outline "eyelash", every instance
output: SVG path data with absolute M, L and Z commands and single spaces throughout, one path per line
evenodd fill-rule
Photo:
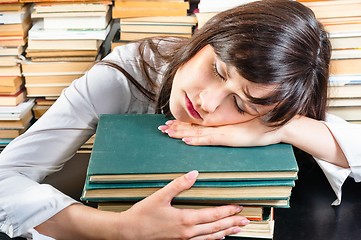
M 236 108 L 239 113 L 244 115 L 246 113 L 242 108 L 241 109 L 237 103 L 236 98 L 237 97 L 233 96 L 234 100 L 234 104 Z
M 219 73 L 217 70 L 216 64 L 214 62 L 213 64 L 213 71 L 215 76 L 223 81 L 224 81 L 228 80 L 226 79 L 221 75 Z M 234 104 L 237 110 L 240 114 L 245 114 L 246 112 L 238 106 L 235 95 L 233 98 L 234 98 Z
M 221 76 L 217 70 L 216 63 L 213 63 L 213 71 L 215 76 L 223 81 L 226 81 L 226 77 L 225 79 L 222 75 Z

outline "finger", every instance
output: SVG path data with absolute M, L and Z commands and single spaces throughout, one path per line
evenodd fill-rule
M 195 182 L 198 176 L 199 172 L 194 170 L 192 171 L 187 173 L 175 179 L 168 184 L 164 187 L 156 192 L 151 196 L 156 197 L 158 197 L 163 200 L 167 202 L 171 202 L 175 196 L 176 196 L 180 193 L 192 187 L 192 186 Z
M 207 135 L 216 133 L 217 129 L 212 127 L 208 127 L 192 124 L 188 125 L 184 125 L 181 127 L 179 127 L 179 126 L 175 128 L 171 127 L 165 131 L 170 137 L 175 138 L 194 137 L 198 137 L 207 136 Z
M 243 208 L 241 206 L 237 205 L 223 205 L 225 206 L 209 207 L 195 210 L 193 209 L 183 209 L 186 213 L 187 218 L 192 220 L 194 224 L 202 224 L 215 222 L 225 218 L 233 216 L 236 214 L 240 213 Z M 245 217 L 241 216 L 236 216 L 242 219 L 246 219 Z
M 237 143 L 239 144 L 239 142 L 231 140 L 233 139 L 232 136 L 229 136 L 212 134 L 212 135 L 201 136 L 197 137 L 184 137 L 183 136 L 182 141 L 189 145 L 198 146 L 206 145 L 213 146 L 223 146 L 236 147 L 238 146 Z
M 223 234 L 227 235 L 233 233 L 233 234 L 236 232 L 228 232 L 232 229 L 235 230 L 239 230 L 239 227 L 242 226 L 249 224 L 249 219 L 248 221 L 245 217 L 237 216 L 231 216 L 233 217 L 228 217 L 215 222 L 197 225 L 194 230 L 197 236 L 206 235 L 211 235 L 214 237 L 211 239 L 217 239 L 224 236 L 221 235 Z

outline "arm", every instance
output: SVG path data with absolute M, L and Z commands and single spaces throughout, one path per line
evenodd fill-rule
M 345 156 L 338 143 L 330 130 L 324 122 L 312 119 L 304 116 L 300 116 L 293 119 L 287 124 L 280 129 L 281 133 L 281 142 L 289 143 L 315 157 L 344 168 L 349 168 L 349 165 Z
M 162 189 L 135 205 L 127 211 L 120 213 L 102 211 L 81 205 L 77 204 L 69 206 L 36 228 L 40 232 L 58 239 L 73 239 L 75 235 L 79 239 L 183 239 L 220 239 L 227 235 L 236 233 L 240 231 L 240 226 L 249 222 L 243 217 L 233 215 L 237 213 L 242 209 L 238 206 L 225 206 L 214 208 L 197 210 L 187 209 L 179 209 L 171 207 L 171 202 L 174 197 L 182 191 L 191 187 L 195 181 L 198 173 L 194 171 L 176 179 Z
M 46 113 L 25 133 L 10 143 L 2 152 L 0 156 L 0 231 L 4 232 L 11 236 L 24 236 L 35 227 L 67 207 L 77 202 L 51 186 L 40 183 L 46 176 L 61 169 L 64 163 L 72 158 L 77 150 L 95 131 L 99 113 L 122 113 L 128 109 L 131 96 L 125 77 L 115 71 L 104 66 L 95 66 L 89 73 L 72 83 Z M 139 105 L 140 111 L 143 111 L 143 105 Z M 132 110 L 137 110 L 135 106 Z
M 345 156 L 338 143 L 329 129 L 324 122 L 315 120 L 304 116 L 295 116 L 292 120 L 282 127 L 274 129 L 263 124 L 258 118 L 242 123 L 217 127 L 207 127 L 175 121 L 168 121 L 166 125 L 160 126 L 160 130 L 167 133 L 171 137 L 178 138 L 182 138 L 185 143 L 192 145 L 223 145 L 236 147 L 253 146 L 259 146 L 279 143 L 282 142 L 291 144 L 317 158 L 345 168 L 349 167 Z

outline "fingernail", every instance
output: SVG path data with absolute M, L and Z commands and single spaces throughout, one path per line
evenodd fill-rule
M 174 121 L 172 120 L 168 120 L 168 122 L 167 120 L 165 124 L 169 126 L 170 125 L 174 123 Z
M 165 133 L 167 133 L 169 135 L 173 135 L 176 131 L 175 130 L 167 129 L 166 128 Z
M 182 141 L 188 144 L 191 142 L 191 138 L 182 138 Z
M 192 180 L 196 179 L 197 178 L 199 174 L 197 170 L 194 170 L 189 172 L 185 175 L 187 179 Z
M 238 205 L 237 208 L 237 212 L 241 212 L 243 208 L 243 207 Z
M 241 228 L 239 227 L 234 227 L 232 231 L 232 233 L 236 234 L 237 233 L 241 232 Z
M 162 131 L 164 133 L 166 129 L 167 131 L 168 127 L 169 126 L 163 125 L 162 125 L 158 127 L 158 130 Z
M 241 221 L 241 224 L 243 225 L 247 225 L 251 222 L 247 219 L 245 219 Z

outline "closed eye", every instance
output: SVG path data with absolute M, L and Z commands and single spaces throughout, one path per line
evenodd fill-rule
M 237 102 L 237 100 L 236 96 L 233 96 L 234 100 L 234 103 L 236 108 L 239 113 L 244 115 L 246 112 L 246 111 L 241 108 Z
M 214 75 L 218 78 L 223 81 L 226 81 L 227 79 L 221 75 L 217 69 L 217 67 L 216 63 L 213 63 L 213 69 Z

